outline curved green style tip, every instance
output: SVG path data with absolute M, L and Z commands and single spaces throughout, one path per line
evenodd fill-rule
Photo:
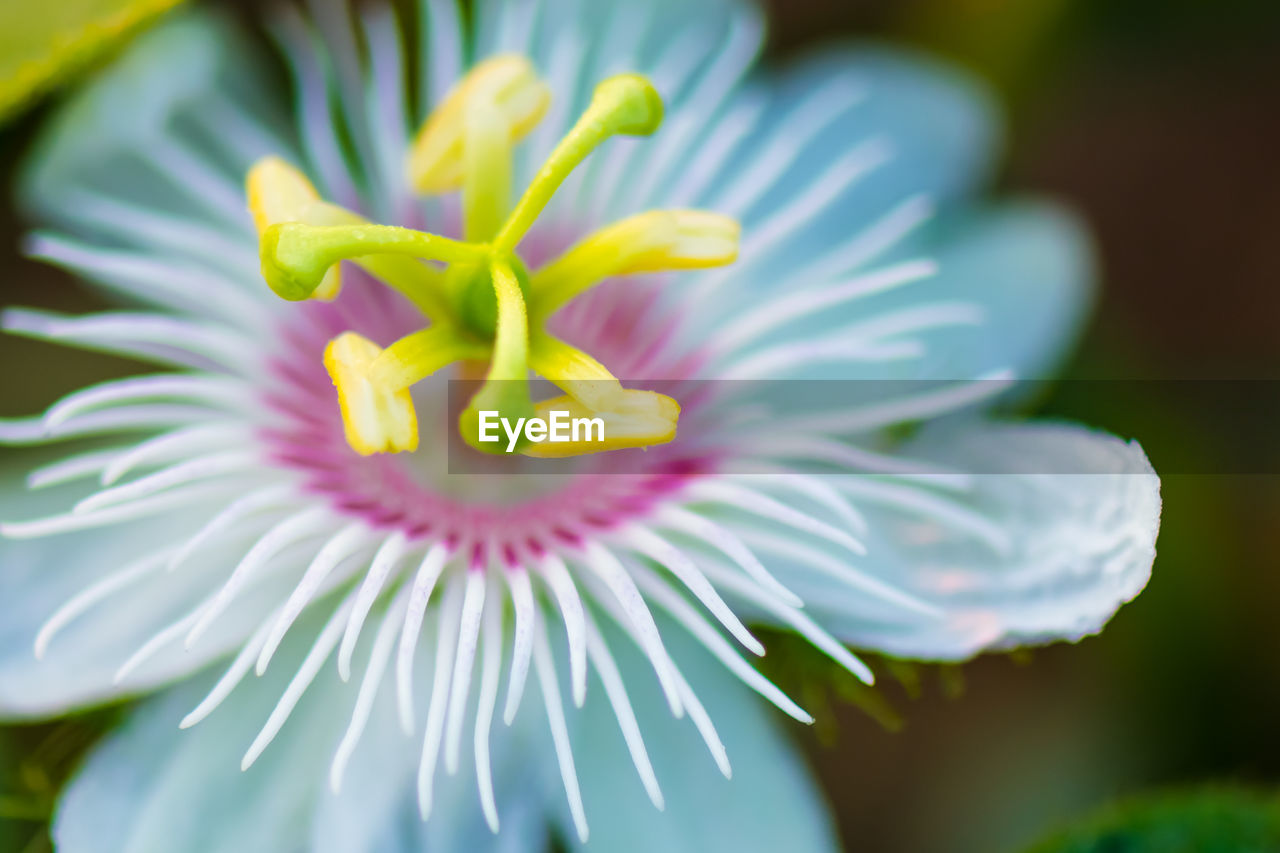
M 260 259 L 262 275 L 270 288 L 280 297 L 289 301 L 302 301 L 308 299 L 319 285 L 327 269 L 327 264 L 318 268 L 312 261 L 314 253 L 310 251 L 298 251 L 297 226 L 294 222 L 269 226 L 262 234 L 260 241 Z
M 657 131 L 664 118 L 664 105 L 661 97 L 648 78 L 638 74 L 626 73 L 607 78 L 596 87 L 593 98 L 601 107 L 608 106 L 617 133 L 635 136 L 647 136 Z

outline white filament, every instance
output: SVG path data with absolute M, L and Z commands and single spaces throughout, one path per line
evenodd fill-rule
M 869 522 L 838 490 L 818 477 L 790 472 L 780 466 L 767 472 L 766 476 L 759 477 L 752 474 L 738 475 L 729 474 L 724 477 L 733 482 L 748 483 L 761 487 L 787 489 L 805 496 L 830 509 L 846 524 L 860 535 L 865 534 L 869 531 Z
M 527 571 L 522 567 L 510 567 L 504 574 L 511 591 L 515 621 L 511 670 L 503 715 L 505 724 L 510 725 L 514 719 L 523 695 L 532 652 L 534 622 L 536 618 L 534 597 Z
M 495 833 L 500 829 L 493 787 L 490 754 L 490 735 L 492 720 L 495 712 L 502 661 L 503 628 L 501 607 L 491 606 L 484 610 L 483 627 L 483 653 L 481 682 L 474 733 L 474 751 L 478 785 L 482 809 L 490 829 Z M 497 589 L 490 591 L 490 598 L 497 599 Z
M 707 207 L 742 218 L 797 159 L 807 146 L 845 112 L 865 98 L 865 88 L 846 77 L 835 77 L 806 95 L 805 99 L 791 109 L 779 120 L 769 141 L 760 147 L 750 163 L 733 180 L 725 183 L 726 191 Z
M 587 651 L 601 680 L 634 766 L 651 801 L 660 811 L 666 807 L 658 781 L 647 752 L 638 722 L 615 661 L 598 629 L 592 621 L 587 622 Z
M 870 669 L 839 642 L 804 613 L 778 601 L 742 578 L 717 566 L 708 565 L 706 571 L 721 585 L 772 613 L 790 625 L 814 645 L 866 684 L 874 684 L 874 676 Z
M 912 260 L 862 274 L 837 284 L 785 292 L 778 297 L 767 301 L 733 320 L 724 330 L 717 333 L 710 345 L 717 355 L 729 354 L 758 340 L 768 333 L 792 321 L 828 310 L 837 306 L 928 278 L 937 274 L 937 264 L 930 260 Z
M 427 551 L 416 573 L 397 655 L 396 670 L 398 712 L 401 725 L 406 734 L 413 734 L 413 661 L 427 604 L 449 555 L 448 548 L 442 544 L 436 544 Z
M 936 607 L 907 592 L 819 550 L 805 545 L 791 538 L 779 536 L 760 530 L 749 529 L 742 532 L 743 539 L 761 549 L 798 560 L 850 587 L 858 589 L 893 605 L 915 612 L 935 617 L 942 615 Z
M 814 718 L 801 708 L 775 685 L 747 663 L 699 614 L 664 582 L 646 569 L 636 573 L 637 584 L 656 602 L 691 633 L 694 637 L 738 678 L 785 713 L 802 723 L 811 724 Z
M 251 492 L 229 503 L 180 547 L 169 562 L 168 570 L 173 570 L 206 543 L 222 534 L 256 512 L 285 505 L 298 496 L 292 485 L 272 485 L 270 487 Z
M 118 447 L 109 450 L 89 452 L 70 456 L 31 471 L 26 478 L 26 487 L 32 491 L 69 482 L 101 472 L 120 456 L 123 449 Z
M 198 485 L 183 489 L 177 489 L 131 502 L 117 505 L 93 512 L 71 512 L 19 522 L 0 522 L 0 536 L 16 539 L 33 538 L 118 524 L 159 513 L 169 512 L 182 505 L 225 495 L 230 486 L 224 483 Z
M 683 716 L 683 707 L 677 685 L 673 675 L 674 665 L 666 651 L 651 613 L 627 571 L 612 553 L 597 543 L 589 543 L 586 548 L 585 558 L 587 564 L 605 584 L 624 613 L 629 626 L 635 630 L 638 642 L 651 662 L 672 712 L 677 717 Z
M 728 760 L 727 752 L 709 716 L 695 694 L 674 663 L 670 663 L 671 675 L 681 696 L 682 703 L 717 765 L 726 778 L 731 778 L 731 767 Z M 601 603 L 615 621 L 631 638 L 637 645 L 642 647 L 642 639 L 624 613 L 620 613 L 616 602 L 601 598 Z
M 408 539 L 402 531 L 396 531 L 384 541 L 377 551 L 358 591 L 350 617 L 343 636 L 338 656 L 338 669 L 340 677 L 343 681 L 349 680 L 351 659 L 366 617 L 382 590 L 387 580 L 402 558 L 408 545 Z
M 677 505 L 666 505 L 656 513 L 655 519 L 658 525 L 687 535 L 706 543 L 727 556 L 758 584 L 773 595 L 794 607 L 803 607 L 803 600 L 774 577 L 744 543 L 730 531 L 706 518 Z
M 846 532 L 762 494 L 732 483 L 705 480 L 691 484 L 688 490 L 690 499 L 732 506 L 752 514 L 819 537 L 839 545 L 860 556 L 867 553 L 866 546 Z
M 326 580 L 341 563 L 356 554 L 368 544 L 369 532 L 363 523 L 356 522 L 346 526 L 322 545 L 286 601 L 269 634 L 257 662 L 256 673 L 260 676 L 264 673 L 285 635 L 306 606 L 324 589 Z
M 261 467 L 261 456 L 254 450 L 223 451 L 189 459 L 125 484 L 104 489 L 78 502 L 73 508 L 74 513 L 84 513 L 122 504 L 200 480 L 206 480 Z
M 339 792 L 346 768 L 367 725 L 378 689 L 381 684 L 390 655 L 403 620 L 408 599 L 408 585 L 404 585 L 388 608 L 376 633 L 374 642 L 347 729 L 335 753 L 330 769 L 330 786 L 335 793 Z
M 296 673 L 270 714 L 267 721 L 242 758 L 241 766 L 244 771 L 253 764 L 279 732 L 291 714 L 296 705 L 336 646 L 354 599 L 352 592 L 335 610 L 308 652 Z
M 569 655 L 572 695 L 576 707 L 582 707 L 585 700 L 587 673 L 587 648 L 585 615 L 581 597 L 563 560 L 557 555 L 548 553 L 539 560 L 538 569 L 550 588 L 560 610 L 565 629 Z
M 171 461 L 191 455 L 193 451 L 218 449 L 231 445 L 243 445 L 252 438 L 252 431 L 246 424 L 199 424 L 165 433 L 140 443 L 113 459 L 102 471 L 101 484 L 109 487 L 136 467 Z
M 38 631 L 34 643 L 34 653 L 37 659 L 43 658 L 51 641 L 63 628 L 102 600 L 142 580 L 159 569 L 168 557 L 170 552 L 164 551 L 147 556 L 111 573 L 84 589 L 66 602 L 46 620 Z
M 545 630 L 540 628 L 535 634 L 534 664 L 542 694 L 564 788 L 579 840 L 584 844 L 588 838 L 588 828 L 565 719 L 560 689 Z
M 622 533 L 622 542 L 670 570 L 741 644 L 757 655 L 764 655 L 764 647 L 750 632 L 718 594 L 705 576 L 685 553 L 654 532 L 639 525 L 632 525 Z
M 207 695 L 179 724 L 179 728 L 184 729 L 193 726 L 204 719 L 226 699 L 249 671 L 265 640 L 274 615 L 272 613 L 243 645 L 230 665 Z
M 445 745 L 445 766 L 447 774 L 454 775 L 458 768 L 461 737 L 470 691 L 481 621 L 486 595 L 487 580 L 485 570 L 481 568 L 470 568 L 467 572 L 464 596 L 459 626 L 458 640 L 449 699 Z
M 444 728 L 447 697 L 451 674 L 450 667 L 458 639 L 458 632 L 462 606 L 463 578 L 455 575 L 447 585 L 440 609 L 434 670 L 418 776 L 418 804 L 422 820 L 428 819 L 432 808 L 435 769 Z
M 314 507 L 295 514 L 276 524 L 254 544 L 236 566 L 226 581 L 211 599 L 198 620 L 186 637 L 184 642 L 187 649 L 192 647 L 247 584 L 251 578 L 287 547 L 322 532 L 332 524 L 332 517 L 327 507 Z
M 75 317 L 65 317 L 24 309 L 9 309 L 0 316 L 0 326 L 9 331 L 23 335 L 175 365 L 204 369 L 220 367 L 246 376 L 259 375 L 261 366 L 256 357 L 257 347 L 249 340 L 225 327 L 149 313 L 107 312 Z

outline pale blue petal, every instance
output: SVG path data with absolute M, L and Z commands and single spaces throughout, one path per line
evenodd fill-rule
M 473 753 L 465 748 L 457 774 L 449 777 L 438 767 L 430 820 L 422 822 L 416 797 L 417 763 L 423 733 L 405 738 L 395 708 L 392 676 L 387 674 L 363 736 L 348 765 L 338 794 L 325 786 L 320 794 L 311 820 L 309 853 L 411 853 L 423 850 L 464 853 L 476 850 L 501 849 L 537 852 L 549 843 L 548 798 L 554 802 L 560 791 L 547 783 L 546 771 L 555 761 L 534 694 L 525 698 L 528 705 L 510 727 L 496 720 L 490 732 L 491 765 L 501 832 L 495 837 L 481 812 Z M 419 654 L 418 685 L 430 684 L 429 654 Z M 345 714 L 351 695 L 341 707 Z M 328 757 L 332 749 L 321 750 Z M 469 743 L 471 726 L 466 727 Z
M 479 807 L 474 771 L 465 760 L 456 777 L 446 777 L 439 767 L 435 807 L 426 824 L 418 816 L 415 781 L 422 734 L 404 735 L 396 716 L 391 680 L 384 681 L 358 747 L 336 795 L 329 786 L 330 763 L 350 715 L 359 682 L 341 683 L 331 666 L 324 666 L 282 729 L 249 770 L 241 772 L 239 760 L 265 722 L 317 628 L 312 617 L 287 639 L 264 678 L 247 677 L 209 717 L 184 732 L 177 723 L 203 699 L 213 679 L 198 678 L 146 702 L 96 750 L 65 791 L 53 829 L 60 852 L 123 850 L 138 853 L 181 850 L 187 853 L 275 853 L 285 849 L 322 853 L 396 853 L 423 850 L 457 853 L 485 849 L 539 850 L 548 836 L 546 804 L 549 793 L 542 774 L 550 762 L 537 713 L 523 713 L 512 728 L 496 725 L 492 739 L 496 794 L 504 834 L 494 837 Z M 431 683 L 426 670 L 417 683 Z
M 145 520 L 26 541 L 0 537 L 0 718 L 44 717 L 130 695 L 191 674 L 240 644 L 280 597 L 278 585 L 268 584 L 250 593 L 216 625 L 207 638 L 186 652 L 179 638 L 119 684 L 113 683 L 116 672 L 154 633 L 186 614 L 209 590 L 215 574 L 158 571 L 111 596 L 69 623 L 53 638 L 42 660 L 35 659 L 34 642 L 40 627 L 66 603 L 94 583 L 175 541 L 174 530 L 197 529 L 213 510 L 183 511 L 160 521 Z M 23 486 L 26 464 L 7 467 L 0 475 L 0 521 L 64 513 L 85 490 L 70 485 L 29 492 Z M 25 463 L 40 458 L 35 454 L 20 454 Z
M 1092 242 L 1083 224 L 1070 212 L 1049 202 L 1025 199 L 1003 202 L 986 210 L 946 217 L 928 232 L 927 254 L 939 263 L 939 275 L 866 302 L 864 311 L 882 311 L 939 301 L 964 301 L 978 306 L 984 316 L 981 325 L 936 329 L 927 335 L 928 354 L 912 374 L 932 379 L 968 379 L 998 370 L 1012 370 L 1019 379 L 1047 379 L 1075 343 L 1092 306 L 1097 268 Z
M 249 771 L 240 771 L 240 757 L 266 719 L 290 673 L 277 665 L 262 679 L 249 678 L 206 720 L 185 732 L 177 726 L 212 686 L 213 678 L 198 678 L 146 702 L 94 751 L 64 792 L 54 821 L 53 836 L 61 853 L 97 853 L 104 850 L 165 853 L 180 850 L 190 853 L 270 853 L 301 849 L 314 803 L 324 783 L 330 744 L 341 731 L 343 703 L 333 669 L 323 672 L 269 748 Z
M 820 579 L 795 567 L 782 570 L 789 585 L 810 603 L 809 613 L 853 646 L 910 658 L 960 660 L 985 650 L 1077 639 L 1098 632 L 1119 607 L 1140 593 L 1150 575 L 1160 517 L 1160 482 L 1138 444 L 1074 425 L 970 423 L 935 424 L 901 449 L 905 455 L 977 472 L 967 492 L 934 491 L 929 495 L 980 517 L 986 531 L 975 534 L 918 507 L 890 508 L 856 500 L 869 519 L 868 555 L 851 563 L 937 609 L 937 615 L 911 611 L 846 586 Z
M 589 843 L 579 845 L 567 819 L 563 819 L 561 836 L 576 850 L 618 853 L 661 850 L 670 853 L 713 851 L 785 851 L 804 853 L 838 850 L 825 802 L 796 748 L 780 729 L 789 721 L 741 684 L 678 627 L 668 622 L 661 625 L 664 641 L 683 674 L 707 710 L 728 752 L 733 779 L 723 777 L 689 719 L 673 720 L 656 684 L 651 667 L 626 639 L 609 633 L 610 649 L 616 657 L 665 801 L 665 811 L 658 812 L 648 798 L 631 761 L 612 711 L 599 681 L 591 682 L 576 737 L 575 751 L 590 829 Z
M 965 320 L 899 335 L 923 344 L 922 356 L 887 362 L 837 362 L 793 368 L 784 378 L 809 379 L 915 379 L 928 380 L 973 379 L 997 371 L 1011 371 L 1016 378 L 1025 380 L 1049 378 L 1075 342 L 1087 318 L 1095 293 L 1096 265 L 1092 243 L 1082 223 L 1068 211 L 1045 201 L 1025 199 L 1000 203 L 988 209 L 954 213 L 930 224 L 874 268 L 889 269 L 898 261 L 927 259 L 937 264 L 936 273 L 879 293 L 832 307 L 775 328 L 743 347 L 744 357 L 755 351 L 811 340 L 840 338 L 847 329 L 901 312 L 923 311 L 948 306 L 969 315 Z M 790 289 L 779 287 L 769 298 L 786 299 Z M 800 281 L 796 286 L 813 288 L 813 283 Z M 758 310 L 757 305 L 747 304 L 744 310 Z M 730 281 L 725 295 L 738 285 Z
M 803 285 L 793 275 L 858 238 L 866 229 L 909 198 L 926 196 L 935 208 L 946 210 L 985 184 L 998 152 L 1000 135 L 997 111 L 986 89 L 963 71 L 922 55 L 877 46 L 853 44 L 826 50 L 761 85 L 768 105 L 761 121 L 739 150 L 722 165 L 717 183 L 695 203 L 739 217 L 743 225 L 743 257 L 733 268 L 725 298 L 747 301 L 778 290 L 779 282 Z M 751 244 L 776 213 L 796 199 L 831 180 L 832 171 L 842 159 L 873 149 L 883 151 L 884 161 L 857 177 L 769 253 L 756 254 Z M 830 101 L 833 115 L 792 157 L 766 192 L 745 210 L 725 209 L 725 202 L 736 198 L 754 160 L 760 156 L 773 134 L 800 133 L 798 116 L 808 101 Z
M 791 165 L 770 196 L 752 212 L 761 219 L 781 200 L 800 191 L 859 143 L 881 138 L 888 146 L 888 160 L 843 196 L 823 222 L 815 222 L 811 233 L 851 237 L 863 225 L 906 198 L 923 193 L 943 207 L 969 195 L 987 182 L 1000 152 L 1002 131 L 999 109 L 983 84 L 967 72 L 927 54 L 871 43 L 851 43 L 827 47 L 789 67 L 766 70 L 769 105 L 760 126 L 763 130 L 721 173 L 726 184 L 734 182 L 738 167 L 754 153 L 753 149 L 771 132 L 784 128 L 802 101 L 842 80 L 861 95 L 835 117 Z M 800 256 L 811 247 L 799 242 L 788 246 Z M 751 217 L 743 224 L 750 229 Z

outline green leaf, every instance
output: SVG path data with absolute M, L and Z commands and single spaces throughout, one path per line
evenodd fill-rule
M 1026 853 L 1266 853 L 1280 849 L 1280 795 L 1230 786 L 1222 786 L 1140 797 L 1112 805 L 1082 822 L 1062 830 L 1029 849 Z
M 54 2 L 7 2 L 0 5 L 0 122 L 9 117 L 86 65 L 145 23 L 178 4 L 183 0 L 58 0 Z

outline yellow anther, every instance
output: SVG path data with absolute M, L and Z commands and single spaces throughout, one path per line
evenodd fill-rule
M 246 192 L 249 209 L 260 238 L 270 226 L 288 222 L 312 222 L 320 214 L 316 206 L 322 203 L 320 195 L 303 173 L 279 157 L 268 156 L 255 163 L 246 176 Z M 327 301 L 337 297 L 341 287 L 340 268 L 336 263 L 325 272 L 321 281 L 311 293 L 310 297 Z
M 567 396 L 537 404 L 538 415 L 545 418 L 553 411 L 567 412 L 570 419 L 581 417 L 600 418 L 604 423 L 603 440 L 533 444 L 521 450 L 527 455 L 545 457 L 571 456 L 617 449 L 665 443 L 674 438 L 681 406 L 673 399 L 655 392 L 625 389 L 605 366 L 588 354 L 545 333 L 538 333 L 531 344 L 531 366 L 533 370 L 565 391 Z
M 329 343 L 324 354 L 324 364 L 337 390 L 346 440 L 352 448 L 362 455 L 416 450 L 418 443 L 417 419 L 408 388 L 393 389 L 377 383 L 371 375 L 372 365 L 383 351 L 376 344 L 353 332 L 346 332 Z
M 419 192 L 433 194 L 455 191 L 462 186 L 465 174 L 464 154 L 468 108 L 478 103 L 492 108 L 501 115 L 509 146 L 521 139 L 541 120 L 550 102 L 550 91 L 538 77 L 530 62 L 522 56 L 506 55 L 492 58 L 477 65 L 451 92 L 423 126 L 413 142 L 408 159 L 408 171 L 411 184 Z
M 696 210 L 648 211 L 620 221 L 595 232 L 532 276 L 531 285 L 540 316 L 545 316 L 604 278 L 621 275 L 722 266 L 735 262 L 739 251 L 740 225 L 736 220 L 719 214 Z
M 594 433 L 589 440 L 554 442 L 528 443 L 517 449 L 524 455 L 540 458 L 554 458 L 589 454 L 620 449 L 653 446 L 670 442 L 675 438 L 680 410 L 679 404 L 670 397 L 655 392 L 629 389 L 614 398 L 607 410 L 590 409 L 572 397 L 566 396 L 540 402 L 536 407 L 536 415 L 546 421 L 551 421 L 553 412 L 565 412 L 570 420 L 598 418 L 603 421 L 603 438 Z

